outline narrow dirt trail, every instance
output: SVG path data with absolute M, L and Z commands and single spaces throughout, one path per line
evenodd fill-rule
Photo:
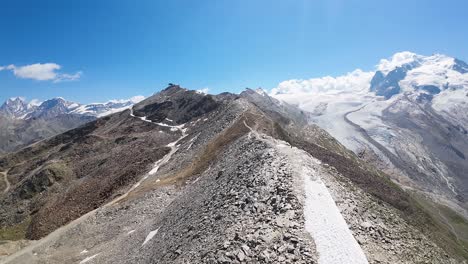
M 1 175 L 2 173 L 3 177 L 3 178 L 5 182 L 6 186 L 3 192 L 3 194 L 7 193 L 10 189 L 11 185 L 8 179 L 8 171 L 4 172 L 0 172 Z
M 20 259 L 29 263 L 35 263 L 35 255 L 34 250 L 53 241 L 66 234 L 66 232 L 83 222 L 102 208 L 114 205 L 116 203 L 126 197 L 150 176 L 155 174 L 161 166 L 167 163 L 178 149 L 177 143 L 187 136 L 185 125 L 173 126 L 165 124 L 152 122 L 144 117 L 138 117 L 133 114 L 133 109 L 130 109 L 132 117 L 138 118 L 146 122 L 152 123 L 156 125 L 170 127 L 181 132 L 182 136 L 175 141 L 166 145 L 171 148 L 171 151 L 155 163 L 153 169 L 149 172 L 126 192 L 120 196 L 106 204 L 74 220 L 66 225 L 59 228 L 45 237 L 32 243 L 34 244 L 25 248 L 6 258 L 3 263 L 8 263 Z

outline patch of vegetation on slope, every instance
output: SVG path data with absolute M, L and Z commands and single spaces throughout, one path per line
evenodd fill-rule
M 69 166 L 62 161 L 57 161 L 46 165 L 36 173 L 21 183 L 21 187 L 19 189 L 19 197 L 22 199 L 31 199 L 36 195 L 45 191 L 56 183 L 61 181 L 65 179 L 69 179 L 72 177 L 73 173 Z
M 26 237 L 27 230 L 31 220 L 29 217 L 17 224 L 12 226 L 2 227 L 0 229 L 0 241 L 2 240 L 6 240 L 15 241 L 25 239 Z
M 441 228 L 449 229 L 455 235 L 456 239 L 463 247 L 466 251 L 468 248 L 468 222 L 465 218 L 454 211 L 450 208 L 446 206 L 437 203 L 433 200 L 424 195 L 417 193 L 412 193 L 412 197 L 429 213 L 432 218 L 436 220 L 439 224 L 445 226 Z

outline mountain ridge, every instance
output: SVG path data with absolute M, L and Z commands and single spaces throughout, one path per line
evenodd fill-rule
M 356 71 L 345 77 L 286 81 L 269 93 L 262 89 L 246 89 L 239 94 L 225 93 L 210 95 L 171 84 L 156 94 L 129 106 L 120 101 L 112 102 L 116 112 L 101 117 L 97 115 L 83 125 L 0 157 L 0 171 L 4 177 L 4 194 L 0 196 L 0 239 L 8 239 L 7 246 L 16 247 L 4 261 L 8 263 L 55 263 L 92 261 L 98 263 L 259 263 L 324 263 L 328 261 L 366 263 L 426 262 L 449 263 L 466 263 L 468 257 L 467 182 L 464 174 L 468 169 L 467 156 L 466 103 L 468 74 L 462 61 L 442 55 L 425 56 L 404 52 L 381 61 L 374 72 Z M 78 111 L 64 116 L 80 116 L 89 111 L 98 113 L 106 104 L 67 107 L 67 101 L 58 99 L 44 105 L 38 118 L 52 117 L 62 111 Z M 13 107 L 15 100 L 11 100 L 11 113 L 21 112 L 24 106 Z
M 99 263 L 224 263 L 255 262 L 320 263 L 320 256 L 344 260 L 351 256 L 365 262 L 426 261 L 435 260 L 441 263 L 455 263 L 467 258 L 454 236 L 446 227 L 431 218 L 410 195 L 389 180 L 388 176 L 365 163 L 318 126 L 307 123 L 308 113 L 258 91 L 248 90 L 238 95 L 205 95 L 176 86 L 172 86 L 137 104 L 133 109 L 109 115 L 0 159 L 0 169 L 6 171 L 12 187 L 1 197 L 0 224 L 18 232 L 24 238 L 43 238 L 5 259 L 5 263 L 54 263 L 92 261 Z M 321 232 L 330 228 L 323 219 L 344 224 L 339 234 L 355 245 L 341 245 L 333 232 Z M 324 203 L 334 205 L 328 210 L 310 214 L 307 208 L 314 208 L 314 197 L 326 197 Z M 316 184 L 318 188 L 307 188 L 308 184 Z

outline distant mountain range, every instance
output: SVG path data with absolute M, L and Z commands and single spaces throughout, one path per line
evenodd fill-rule
M 394 177 L 395 181 L 408 188 L 416 190 L 468 217 L 468 160 L 468 65 L 459 59 L 439 54 L 424 56 L 409 52 L 402 52 L 380 61 L 374 72 L 365 72 L 357 70 L 345 76 L 334 78 L 329 77 L 306 80 L 291 80 L 283 83 L 272 91 L 272 96 L 298 106 L 302 109 L 310 112 L 310 120 L 326 130 L 348 148 L 374 164 Z
M 59 97 L 47 100 L 41 103 L 27 103 L 22 97 L 10 98 L 0 107 L 0 115 L 14 119 L 25 119 L 44 117 L 53 117 L 65 114 L 77 114 L 85 116 L 100 117 L 124 110 L 136 103 L 144 99 L 144 98 L 137 96 L 127 100 L 114 100 L 104 103 L 80 104 L 75 102 L 71 102 Z
M 115 100 L 104 103 L 82 104 L 68 101 L 62 98 L 55 98 L 39 103 L 28 103 L 20 97 L 8 99 L 0 108 L 0 154 L 13 151 L 42 139 L 56 135 L 81 125 L 85 123 L 110 114 L 124 110 L 143 99 L 140 97 L 136 97 L 126 100 Z

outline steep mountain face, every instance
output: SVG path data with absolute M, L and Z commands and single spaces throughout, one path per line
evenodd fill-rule
M 42 103 L 36 108 L 25 116 L 24 119 L 37 118 L 42 118 L 46 119 L 55 117 L 61 115 L 68 114 L 71 108 L 76 107 L 76 103 L 69 102 L 62 98 L 55 98 L 53 99 L 47 100 Z
M 27 104 L 22 98 L 16 97 L 18 98 L 11 98 L 6 101 L 1 107 L 0 105 L 0 115 L 4 116 L 5 117 L 16 118 L 20 118 L 24 117 L 29 113 L 33 111 L 36 107 L 36 106 L 29 104 Z
M 79 126 L 100 117 L 108 115 L 117 112 L 123 111 L 135 103 L 139 101 L 140 97 L 128 100 L 115 101 L 99 104 L 80 105 L 80 104 L 68 101 L 62 98 L 55 98 L 45 101 L 38 105 L 28 104 L 21 98 L 13 98 L 6 101 L 0 108 L 0 154 L 16 151 L 21 148 L 38 141 L 64 132 L 68 130 Z
M 451 208 L 466 219 L 468 218 L 468 162 L 467 158 L 468 152 L 468 76 L 465 62 L 443 55 L 423 56 L 407 52 L 395 54 L 390 60 L 382 60 L 370 79 L 368 74 L 353 74 L 351 80 L 346 80 L 345 84 L 339 83 L 341 77 L 334 79 L 336 86 L 350 84 L 353 88 L 347 90 L 338 88 L 327 91 L 314 92 L 318 89 L 307 85 L 318 83 L 311 80 L 305 83 L 297 81 L 290 83 L 285 83 L 273 92 L 277 98 L 296 105 L 312 113 L 310 120 L 325 129 L 347 147 L 363 158 L 373 163 L 390 175 L 394 181 L 420 195 L 422 199 L 435 201 Z M 447 225 L 452 226 L 460 233 L 466 234 L 466 230 L 458 229 L 450 216 L 433 207 L 435 216 L 443 220 Z
M 0 159 L 0 168 L 5 180 L 5 192 L 0 198 L 0 239 L 10 240 L 0 246 L 0 250 L 13 255 L 3 258 L 4 263 L 366 263 L 418 263 L 426 261 L 440 263 L 463 263 L 468 255 L 461 241 L 445 226 L 431 217 L 411 195 L 388 180 L 388 176 L 365 163 L 318 126 L 308 124 L 308 113 L 270 97 L 262 91 L 247 90 L 239 95 L 225 93 L 215 96 L 202 94 L 173 85 L 127 110 L 104 117 Z

